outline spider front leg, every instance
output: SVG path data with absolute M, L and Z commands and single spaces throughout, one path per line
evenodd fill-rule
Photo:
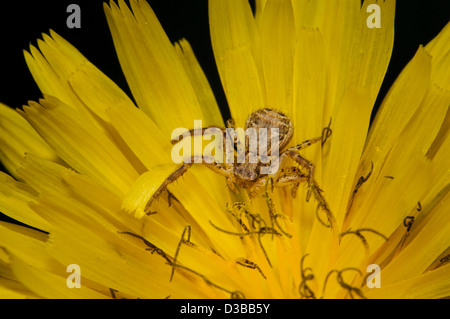
M 193 164 L 198 162 L 198 156 L 192 156 L 190 162 L 191 163 L 184 163 L 173 172 L 172 174 L 168 176 L 155 192 L 147 203 L 143 211 L 148 214 L 150 212 L 150 208 L 154 201 L 154 200 L 158 198 L 163 191 L 167 189 L 168 185 L 175 181 L 185 173 Z M 237 193 L 238 191 L 233 184 L 234 180 L 233 174 L 232 170 L 228 167 L 220 163 L 214 162 L 212 158 L 202 156 L 202 161 L 201 163 L 213 171 L 223 176 L 227 177 L 227 183 L 230 188 Z
M 302 166 L 308 169 L 310 178 L 309 182 L 310 188 L 307 194 L 306 200 L 309 201 L 311 194 L 312 188 L 314 185 L 314 165 L 310 162 L 298 154 L 297 151 L 305 148 L 315 143 L 320 142 L 323 144 L 329 136 L 331 131 L 329 128 L 324 128 L 322 136 L 313 138 L 305 141 L 295 146 L 291 147 L 284 151 L 280 159 L 280 163 L 282 162 L 282 158 L 284 154 L 290 157 Z
M 290 167 L 286 169 L 281 170 L 284 171 L 284 175 L 279 176 L 275 182 L 275 186 L 278 187 L 286 187 L 292 185 L 293 185 L 292 189 L 291 190 L 291 196 L 296 199 L 297 190 L 300 184 L 301 183 L 305 183 L 309 181 L 309 177 L 306 175 L 302 174 L 300 170 L 296 167 Z
M 314 165 L 309 161 L 301 156 L 301 155 L 290 149 L 287 149 L 283 154 L 284 156 L 284 154 L 289 157 L 308 170 L 309 182 L 308 180 L 309 186 L 309 188 L 306 196 L 306 200 L 308 203 L 311 195 L 311 192 L 316 188 L 320 189 L 314 179 Z
M 176 180 L 180 177 L 192 166 L 194 162 L 192 160 L 191 163 L 185 163 L 179 167 L 167 178 L 163 182 L 152 196 L 145 206 L 144 211 L 147 214 L 151 213 L 150 212 L 150 208 L 156 198 L 158 198 L 163 191 L 166 190 L 168 185 Z
M 251 187 L 248 192 L 249 199 L 250 199 L 254 198 L 261 188 L 266 186 L 267 180 L 268 182 L 269 175 L 262 177 L 255 182 Z
M 284 161 L 288 156 L 300 165 L 308 170 L 308 175 L 298 174 L 296 178 L 295 175 L 291 175 L 283 181 L 279 180 L 278 182 L 284 182 L 284 184 L 297 184 L 301 182 L 308 181 L 309 189 L 307 195 L 307 202 L 309 199 L 312 192 L 319 205 L 325 212 L 330 223 L 332 230 L 336 229 L 336 222 L 335 218 L 330 209 L 322 193 L 323 191 L 316 182 L 314 178 L 314 165 L 299 154 L 292 150 L 294 148 L 290 148 L 281 154 L 280 159 L 280 167 Z M 277 184 L 274 185 L 278 186 Z

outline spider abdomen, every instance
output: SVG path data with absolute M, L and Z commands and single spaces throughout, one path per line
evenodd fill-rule
M 249 115 L 246 121 L 245 129 L 252 128 L 258 129 L 262 128 L 271 129 L 278 129 L 279 138 L 279 142 L 278 146 L 280 150 L 284 148 L 288 144 L 291 139 L 293 135 L 293 125 L 291 121 L 288 116 L 279 111 L 272 109 L 268 108 L 264 108 L 256 111 Z M 267 141 L 267 149 L 271 150 L 270 137 Z M 258 138 L 259 141 L 259 135 Z

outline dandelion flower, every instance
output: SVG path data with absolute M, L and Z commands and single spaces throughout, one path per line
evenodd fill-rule
M 264 188 L 251 201 L 243 188 L 235 195 L 222 177 L 202 165 L 195 165 L 156 199 L 148 212 L 145 207 L 153 194 L 178 165 L 172 162 L 170 136 L 175 127 L 192 128 L 195 119 L 207 126 L 225 126 L 210 86 L 186 39 L 172 45 L 148 4 L 143 1 L 130 0 L 130 8 L 122 1 L 103 6 L 119 60 L 137 107 L 125 93 L 53 30 L 25 53 L 26 62 L 44 97 L 15 111 L 1 104 L 1 160 L 12 176 L 0 174 L 0 211 L 31 228 L 5 222 L 0 222 L 0 296 L 42 298 L 442 298 L 450 296 L 450 218 L 449 113 L 450 91 L 450 25 L 446 26 L 434 40 L 419 49 L 391 87 L 369 131 L 370 115 L 387 69 L 393 45 L 395 1 L 328 1 L 257 0 L 254 15 L 246 0 L 209 0 L 210 31 L 215 58 L 235 126 L 244 127 L 248 114 L 268 106 L 286 114 L 294 124 L 294 134 L 289 147 L 320 135 L 331 120 L 332 134 L 324 144 L 316 143 L 300 152 L 314 164 L 316 179 L 333 215 L 333 228 L 313 195 L 308 202 L 308 183 L 301 184 L 295 197 L 290 187 Z M 366 21 L 370 4 L 378 5 L 382 14 L 381 28 L 369 28 Z M 80 288 L 69 288 L 79 279 Z M 72 277 L 72 269 L 78 269 L 78 277 Z

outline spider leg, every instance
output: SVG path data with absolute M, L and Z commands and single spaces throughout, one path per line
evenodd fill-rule
M 226 180 L 228 186 L 236 195 L 237 193 L 238 195 L 239 191 L 236 187 L 234 183 L 234 177 L 230 176 L 231 177 L 227 177 Z
M 302 157 L 298 154 L 296 152 L 309 146 L 315 143 L 323 141 L 323 136 L 319 136 L 305 141 L 295 146 L 289 148 L 282 153 L 280 157 L 280 167 L 283 160 L 287 155 L 292 158 L 298 163 L 302 166 L 308 168 L 310 178 L 309 183 L 311 185 L 315 183 L 313 179 L 314 173 L 314 167 L 312 163 Z M 254 185 L 250 188 L 249 193 L 249 197 L 250 199 L 254 197 L 262 187 L 264 187 L 266 183 L 269 175 L 263 177 L 256 181 Z M 277 173 L 271 175 L 275 182 L 277 180 L 281 171 L 280 169 Z M 290 184 L 297 184 L 304 180 L 305 176 L 303 175 L 300 181 L 289 183 Z M 309 189 L 307 196 L 307 200 L 308 202 L 311 195 L 311 191 Z M 283 179 L 283 183 L 287 183 L 287 178 Z M 293 196 L 296 190 L 293 189 Z M 292 175 L 295 180 L 295 175 Z M 311 186 L 312 189 L 315 186 Z M 277 184 L 274 185 L 277 186 Z
M 318 203 L 322 208 L 325 212 L 332 228 L 335 229 L 336 224 L 336 220 L 329 207 L 322 193 L 323 191 L 316 182 L 314 178 L 314 165 L 299 154 L 292 150 L 292 148 L 289 148 L 281 154 L 280 159 L 280 166 L 285 158 L 289 157 L 308 170 L 308 176 L 303 175 L 300 179 L 304 178 L 308 180 L 309 188 L 307 195 L 307 200 L 308 202 L 311 194 L 313 194 Z
M 254 198 L 261 188 L 265 186 L 269 177 L 269 175 L 265 175 L 267 176 L 262 177 L 255 182 L 251 187 L 249 190 L 249 199 L 250 199 Z
M 316 187 L 320 189 L 314 179 L 314 166 L 311 162 L 304 158 L 299 154 L 294 151 L 291 148 L 282 153 L 289 157 L 308 170 L 309 174 L 309 184 L 310 188 L 308 191 L 306 199 L 308 203 L 309 200 L 311 195 L 311 191 Z
M 187 131 L 182 134 L 179 135 L 183 137 L 183 138 L 196 135 L 205 135 L 205 131 L 209 129 L 215 129 L 220 130 L 224 137 L 226 130 L 222 127 L 212 125 L 207 127 L 192 129 Z M 180 142 L 183 139 L 179 139 L 177 140 L 172 140 L 171 142 L 172 144 L 176 144 Z M 210 135 L 208 134 L 206 134 L 206 135 Z
M 235 180 L 235 178 L 232 164 L 224 163 L 218 163 L 213 161 L 213 159 L 209 159 L 206 163 L 205 160 L 209 158 L 203 156 L 203 164 L 213 171 L 221 175 L 226 177 L 226 182 L 228 186 L 234 193 L 238 194 L 240 192 L 239 191 L 234 184 Z
M 295 199 L 297 191 L 300 183 L 304 182 L 308 182 L 308 176 L 302 174 L 298 171 L 293 171 L 293 173 L 283 175 L 278 178 L 275 182 L 275 187 L 285 187 L 290 185 L 294 185 L 291 191 L 291 196 Z
M 146 213 L 150 212 L 150 208 L 155 199 L 159 197 L 162 192 L 167 189 L 168 185 L 172 183 L 180 177 L 195 163 L 199 156 L 192 156 L 190 163 L 185 163 L 176 169 L 172 174 L 168 176 L 155 192 L 147 203 L 144 210 Z M 234 175 L 231 167 L 225 164 L 221 163 L 214 162 L 215 159 L 202 156 L 202 164 L 204 165 L 213 171 L 223 176 L 227 177 L 226 181 L 228 186 L 236 193 L 238 193 L 238 191 L 234 185 Z
M 314 185 L 313 181 L 314 177 L 314 167 L 312 163 L 302 157 L 298 154 L 296 152 L 309 146 L 315 143 L 319 142 L 323 142 L 324 138 L 324 136 L 319 136 L 321 137 L 317 137 L 310 139 L 306 140 L 303 142 L 295 146 L 289 148 L 283 153 L 287 153 L 287 155 L 293 159 L 302 166 L 307 168 L 309 172 L 310 178 L 310 179 L 309 183 L 311 188 L 310 189 L 307 194 L 306 200 L 309 201 L 311 195 L 311 191 L 312 185 Z
M 288 174 L 280 175 L 285 170 L 278 170 L 275 174 L 263 176 L 255 182 L 249 190 L 249 198 L 252 199 L 259 191 L 262 187 L 266 186 L 269 181 L 269 178 L 272 178 L 272 191 L 274 187 L 282 187 L 294 184 L 298 185 L 301 181 L 302 182 L 306 181 L 306 176 L 302 174 L 297 170 L 292 172 Z M 280 157 L 281 161 L 284 157 Z
M 180 177 L 192 166 L 194 162 L 192 160 L 191 163 L 185 163 L 183 164 L 179 167 L 167 178 L 164 181 L 155 192 L 147 203 L 144 209 L 145 214 L 150 212 L 150 208 L 154 200 L 159 197 L 161 193 L 165 190 L 166 190 L 168 185 L 173 182 Z
M 231 119 L 227 120 L 226 125 L 227 123 L 227 128 L 236 128 L 236 125 L 234 119 Z
M 320 137 L 316 137 L 311 139 L 306 140 L 299 144 L 295 146 L 289 148 L 285 151 L 298 151 L 307 147 L 318 142 L 323 140 L 323 138 L 321 135 Z

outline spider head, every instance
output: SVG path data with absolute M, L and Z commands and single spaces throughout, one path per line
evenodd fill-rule
M 259 165 L 256 163 L 249 163 L 247 162 L 245 163 L 236 164 L 236 165 L 234 169 L 234 173 L 236 180 L 237 184 L 241 187 L 248 188 L 259 178 Z

